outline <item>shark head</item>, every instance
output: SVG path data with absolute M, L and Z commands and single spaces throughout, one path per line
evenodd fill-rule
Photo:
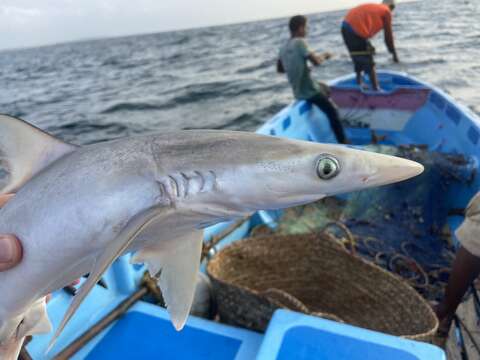
M 211 154 L 209 158 L 221 166 L 216 170 L 217 178 L 216 195 L 210 198 L 232 212 L 247 213 L 258 210 L 278 209 L 312 202 L 327 196 L 398 182 L 415 176 L 423 172 L 423 166 L 411 160 L 356 149 L 342 145 L 324 144 L 237 132 L 233 141 L 229 141 L 229 148 Z

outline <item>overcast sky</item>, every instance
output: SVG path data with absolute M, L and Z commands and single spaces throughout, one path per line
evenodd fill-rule
M 346 8 L 368 0 L 0 0 L 0 49 L 42 45 L 74 40 L 154 32 L 230 23 L 287 16 L 298 13 L 311 13 Z

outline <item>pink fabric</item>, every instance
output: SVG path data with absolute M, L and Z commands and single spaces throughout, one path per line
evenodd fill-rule
M 429 89 L 398 89 L 390 94 L 381 93 L 377 94 L 365 94 L 356 89 L 345 89 L 332 87 L 331 97 L 338 107 L 343 108 L 358 108 L 379 109 L 386 109 L 410 111 L 416 111 L 424 105 L 428 99 L 430 91 Z

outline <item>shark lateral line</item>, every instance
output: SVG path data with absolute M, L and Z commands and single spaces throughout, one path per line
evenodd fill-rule
M 22 120 L 0 114 L 0 188 L 0 203 L 6 203 L 0 210 L 0 233 L 16 235 L 22 242 L 24 253 L 22 263 L 0 275 L 0 358 L 6 360 L 16 359 L 25 336 L 48 332 L 52 329 L 45 308 L 45 296 L 89 272 L 88 279 L 79 290 L 52 340 L 52 344 L 95 284 L 115 259 L 128 252 L 136 252 L 133 262 L 146 262 L 151 273 L 161 272 L 159 283 L 173 324 L 178 331 L 183 328 L 192 305 L 205 225 L 246 216 L 258 210 L 277 209 L 308 203 L 327 196 L 401 181 L 420 174 L 424 169 L 421 165 L 410 160 L 334 145 L 299 141 L 244 132 L 205 130 L 168 132 L 163 134 L 132 137 L 80 147 L 65 143 Z

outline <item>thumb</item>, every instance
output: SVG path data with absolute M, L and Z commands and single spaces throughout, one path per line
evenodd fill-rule
M 4 271 L 9 269 L 15 266 L 20 262 L 22 255 L 22 248 L 20 242 L 14 235 L 8 234 L 0 234 L 0 271 Z

